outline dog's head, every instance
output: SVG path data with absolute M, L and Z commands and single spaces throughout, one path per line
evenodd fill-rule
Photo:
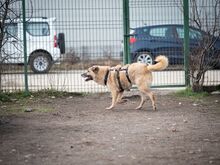
M 85 81 L 87 81 L 94 80 L 99 70 L 99 66 L 93 66 L 89 68 L 88 68 L 87 72 L 86 72 L 80 75 L 83 77 L 84 79 L 85 77 Z

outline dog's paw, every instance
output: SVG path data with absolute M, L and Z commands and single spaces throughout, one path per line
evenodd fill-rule
M 113 109 L 113 106 L 111 106 L 104 109 L 109 110 Z
M 143 106 L 139 106 L 135 108 L 136 110 L 140 110 L 142 107 Z

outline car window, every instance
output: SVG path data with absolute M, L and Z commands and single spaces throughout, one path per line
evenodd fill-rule
M 178 37 L 178 38 L 183 39 L 184 37 L 184 29 L 180 27 L 177 27 L 176 29 Z
M 12 23 L 10 24 L 6 24 L 5 29 L 7 36 L 7 37 L 11 38 L 10 37 L 16 38 L 18 34 L 18 30 L 17 23 Z
M 200 31 L 193 29 L 189 29 L 189 35 L 190 39 L 194 39 L 198 40 L 202 39 L 202 35 Z
M 189 31 L 189 38 L 192 39 L 199 40 L 203 37 L 202 36 L 201 32 L 200 32 L 197 30 L 190 28 Z M 183 39 L 184 37 L 184 31 L 183 27 L 178 27 L 176 28 L 177 32 L 178 38 Z
M 172 29 L 169 27 L 154 27 L 156 28 L 151 28 L 149 32 L 150 36 L 154 37 L 158 37 L 171 38 L 173 37 Z
M 144 34 L 148 33 L 148 28 L 141 28 L 137 30 L 137 33 L 140 34 Z
M 27 31 L 30 35 L 37 36 L 48 36 L 50 35 L 50 31 L 48 23 L 44 22 L 31 22 L 27 23 Z

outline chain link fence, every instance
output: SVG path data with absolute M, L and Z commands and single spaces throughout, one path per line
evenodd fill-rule
M 14 91 L 25 90 L 25 83 L 30 91 L 35 91 L 49 89 L 72 92 L 105 92 L 106 88 L 98 85 L 93 82 L 86 82 L 81 78 L 81 74 L 89 67 L 95 64 L 112 66 L 123 63 L 123 56 L 127 56 L 123 51 L 124 47 L 123 16 L 124 12 L 123 3 L 129 2 L 124 0 L 54 0 L 22 0 L 25 5 L 25 13 L 26 17 L 25 26 L 23 26 L 23 20 L 22 1 L 18 0 L 8 0 L 10 2 L 7 17 L 1 25 L 4 29 L 4 37 L 2 38 L 1 49 L 0 86 L 2 91 Z M 183 38 L 184 31 L 183 26 L 183 5 L 181 1 L 171 0 L 166 1 L 160 0 L 129 0 L 130 33 L 129 36 L 130 52 L 129 57 L 132 62 L 138 62 L 153 63 L 154 57 L 160 54 L 164 54 L 169 57 L 170 65 L 168 69 L 162 72 L 153 72 L 154 79 L 153 87 L 165 87 L 184 86 L 185 82 Z M 220 73 L 217 69 L 208 71 L 205 75 L 205 85 L 213 85 L 220 84 Z M 192 5 L 194 1 L 190 1 L 190 10 L 201 14 L 204 9 L 211 13 L 214 4 L 214 0 L 212 4 L 198 1 L 197 7 Z M 24 61 L 24 44 L 23 35 L 25 30 L 26 32 L 26 45 L 28 68 L 25 82 Z M 214 24 L 215 20 L 211 15 L 202 14 L 202 18 L 209 20 L 209 24 Z M 199 37 L 197 30 L 193 29 L 188 33 L 193 37 Z M 1 11 L 2 22 L 5 9 Z M 7 0 L 3 0 L 2 5 Z

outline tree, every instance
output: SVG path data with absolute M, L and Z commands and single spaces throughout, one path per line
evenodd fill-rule
M 21 6 L 19 9 L 20 3 L 21 5 L 21 0 L 1 0 L 0 3 L 0 93 L 1 91 L 2 83 L 2 79 L 3 65 L 8 58 L 10 58 L 11 54 L 5 50 L 4 46 L 9 42 L 11 42 L 9 39 L 9 38 L 13 38 L 16 40 L 18 40 L 17 36 L 9 32 L 10 30 L 8 25 L 13 23 L 16 19 L 21 18 L 22 13 L 21 8 Z M 10 43 L 12 44 L 14 43 Z
M 205 77 L 206 72 L 216 66 L 219 65 L 220 61 L 220 51 L 215 49 L 215 45 L 217 40 L 220 39 L 220 0 L 212 0 L 208 1 L 204 0 L 201 1 L 197 0 L 191 0 L 190 3 L 190 19 L 189 17 L 190 24 L 198 29 L 202 32 L 200 36 L 200 41 L 202 42 L 199 42 L 197 47 L 190 52 L 190 75 L 192 83 L 192 90 L 195 92 L 199 92 L 203 90 L 204 83 Z

